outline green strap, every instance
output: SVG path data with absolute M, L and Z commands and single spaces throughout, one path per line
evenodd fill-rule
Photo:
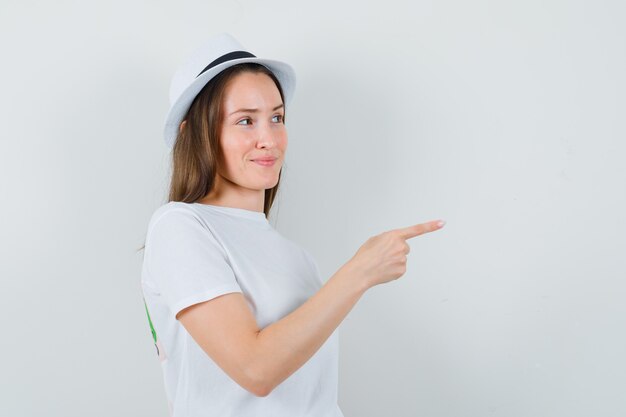
M 149 323 L 153 338 L 155 343 L 157 342 L 157 336 L 152 323 L 148 310 L 145 298 L 143 299 L 145 308 Z

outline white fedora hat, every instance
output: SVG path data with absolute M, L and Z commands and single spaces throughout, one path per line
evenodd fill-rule
M 283 62 L 256 57 L 228 33 L 223 32 L 209 39 L 194 51 L 184 64 L 179 67 L 171 81 L 169 93 L 170 107 L 165 122 L 164 137 L 167 148 L 172 149 L 176 140 L 180 125 L 196 96 L 211 79 L 226 68 L 242 63 L 248 62 L 261 64 L 268 68 L 278 79 L 284 94 L 285 106 L 290 102 L 294 94 L 296 82 L 295 71 L 291 66 Z

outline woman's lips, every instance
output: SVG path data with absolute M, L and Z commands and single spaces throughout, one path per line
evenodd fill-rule
M 251 161 L 257 163 L 257 164 L 265 167 L 269 167 L 273 166 L 276 161 L 276 159 L 272 159 L 274 160 L 253 160 Z

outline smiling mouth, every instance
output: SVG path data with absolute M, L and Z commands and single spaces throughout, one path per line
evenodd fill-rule
M 262 166 L 272 166 L 276 163 L 277 159 L 273 159 L 275 160 L 252 160 L 252 162 L 254 162 Z

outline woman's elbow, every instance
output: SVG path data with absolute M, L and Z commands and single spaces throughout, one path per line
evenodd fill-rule
M 249 388 L 247 390 L 256 396 L 261 397 L 265 397 L 269 395 L 273 390 L 273 388 L 269 382 L 264 378 L 252 378 L 253 382 L 249 384 Z
M 269 395 L 272 391 L 272 390 L 267 388 L 264 386 L 261 387 L 256 390 L 255 390 L 254 394 L 259 397 L 265 397 Z

